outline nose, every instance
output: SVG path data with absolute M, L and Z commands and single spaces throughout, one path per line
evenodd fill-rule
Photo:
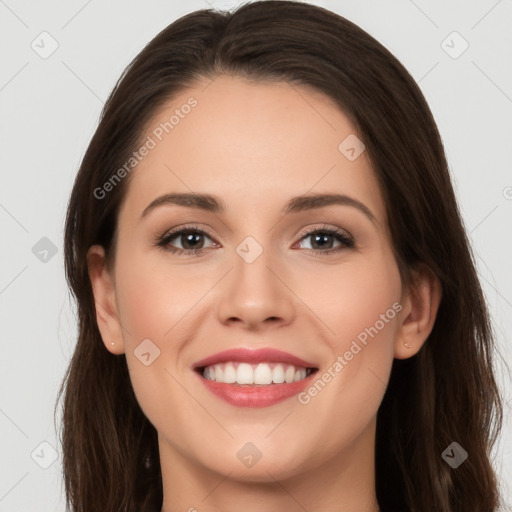
M 235 253 L 234 267 L 220 284 L 220 299 L 217 303 L 217 315 L 220 322 L 226 325 L 239 324 L 241 328 L 249 330 L 261 330 L 271 326 L 280 327 L 292 323 L 295 317 L 294 295 L 292 290 L 287 284 L 286 273 L 271 255 L 269 251 L 264 250 L 256 260 L 249 263 Z

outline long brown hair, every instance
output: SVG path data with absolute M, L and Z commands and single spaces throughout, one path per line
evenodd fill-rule
M 93 296 L 86 261 L 87 248 L 96 243 L 104 246 L 110 263 L 113 259 L 118 210 L 130 180 L 128 175 L 100 200 L 93 194 L 120 168 L 137 146 L 149 120 L 166 101 L 201 79 L 227 74 L 262 81 L 281 81 L 314 88 L 332 98 L 361 134 L 385 200 L 394 250 L 404 283 L 416 265 L 426 265 L 439 278 L 443 294 L 434 328 L 420 352 L 408 360 L 394 360 L 390 381 L 377 417 L 376 474 L 377 497 L 382 512 L 493 512 L 499 504 L 498 483 L 489 458 L 502 425 L 502 401 L 494 374 L 494 337 L 475 265 L 452 187 L 443 145 L 435 121 L 420 89 L 400 62 L 368 33 L 346 19 L 327 10 L 301 2 L 280 0 L 246 3 L 233 12 L 202 10 L 183 16 L 159 33 L 130 64 L 112 91 L 102 111 L 101 120 L 82 161 L 68 204 L 64 241 L 66 278 L 78 304 L 78 343 L 58 394 L 56 407 L 64 390 L 62 437 L 63 467 L 67 505 L 75 512 L 160 512 L 163 494 L 156 430 L 143 413 L 132 390 L 125 356 L 114 356 L 105 349 L 97 326 Z M 455 470 L 444 461 L 441 453 L 455 441 L 469 453 L 468 459 Z

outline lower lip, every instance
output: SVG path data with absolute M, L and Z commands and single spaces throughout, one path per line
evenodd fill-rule
M 313 372 L 303 380 L 291 383 L 273 384 L 264 386 L 252 385 L 243 385 L 222 383 L 206 379 L 198 373 L 199 377 L 209 391 L 229 404 L 240 407 L 249 407 L 253 408 L 270 406 L 294 396 L 300 393 L 310 382 L 316 372 Z

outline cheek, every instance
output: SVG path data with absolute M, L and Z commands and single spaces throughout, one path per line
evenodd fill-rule
M 381 254 L 373 260 L 367 259 L 359 265 L 352 265 L 349 271 L 340 267 L 330 280 L 332 292 L 324 304 L 323 317 L 333 332 L 329 337 L 331 359 L 323 373 L 319 373 L 317 379 L 326 382 L 325 387 L 321 382 L 304 397 L 304 403 L 311 401 L 316 414 L 321 415 L 328 411 L 341 421 L 348 411 L 364 425 L 376 412 L 384 394 L 394 357 L 394 346 L 398 325 L 398 314 L 400 310 L 401 284 L 400 275 L 393 257 Z
M 311 427 L 314 435 L 323 439 L 325 451 L 336 451 L 345 446 L 352 446 L 357 438 L 373 421 L 384 396 L 393 361 L 398 311 L 402 308 L 399 302 L 401 289 L 398 269 L 393 265 L 384 265 L 381 261 L 378 265 L 355 268 L 345 274 L 338 292 L 331 302 L 327 320 L 336 334 L 329 337 L 330 343 L 331 361 L 319 371 L 316 378 L 299 398 L 303 408 L 299 410 L 305 422 L 313 416 L 317 427 Z
M 392 350 L 392 342 L 396 329 L 397 310 L 402 309 L 399 303 L 401 295 L 401 281 L 399 272 L 393 257 L 380 251 L 374 258 L 360 258 L 352 264 L 331 267 L 324 282 L 330 283 L 324 288 L 328 291 L 322 295 L 318 294 L 319 300 L 315 308 L 330 329 L 331 348 L 335 354 L 341 354 L 350 349 L 352 341 L 359 340 L 363 346 L 365 341 L 375 339 L 383 342 L 373 344 L 372 349 L 380 353 Z M 369 348 L 369 343 L 365 346 Z
M 206 274 L 203 276 L 193 269 L 186 269 L 166 264 L 164 257 L 158 259 L 135 255 L 119 263 L 117 271 L 117 287 L 119 309 L 120 315 L 126 328 L 125 334 L 132 343 L 138 344 L 147 337 L 159 346 L 163 346 L 164 341 L 172 337 L 172 330 L 178 325 L 181 320 L 189 320 L 188 313 L 207 291 L 211 280 Z
M 172 275 L 163 258 L 161 263 L 132 253 L 129 258 L 119 259 L 116 265 L 116 284 L 119 314 L 124 327 L 123 334 L 127 364 L 134 393 L 143 412 L 155 425 L 172 425 L 176 432 L 180 431 L 182 437 L 186 437 L 187 416 L 197 413 L 194 403 L 180 385 L 183 377 L 176 371 L 182 348 L 188 340 L 187 335 L 183 336 L 183 328 L 190 321 L 191 309 L 205 292 L 205 281 L 189 271 L 190 279 L 184 279 L 182 271 L 173 270 Z
M 375 331 L 390 333 L 389 326 L 395 324 L 396 311 L 401 296 L 400 278 L 397 270 L 389 266 L 367 266 L 357 269 L 353 269 L 345 280 L 346 291 L 343 295 L 342 304 L 342 311 L 338 330 L 342 341 L 358 339 L 364 343 L 365 335 L 370 331 L 375 338 L 379 335 Z

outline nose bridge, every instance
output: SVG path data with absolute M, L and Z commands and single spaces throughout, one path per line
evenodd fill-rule
M 275 268 L 282 268 L 278 260 L 279 256 L 269 247 L 271 238 L 268 233 L 259 236 L 261 243 L 257 240 L 256 236 L 248 235 L 236 246 L 233 262 L 234 267 L 227 280 L 220 299 L 219 308 L 220 320 L 224 322 L 236 319 L 248 325 L 256 325 L 270 318 L 277 319 L 288 324 L 293 315 L 293 306 L 290 293 Z
M 278 295 L 283 291 L 278 289 L 278 285 L 275 276 L 270 269 L 276 265 L 276 256 L 273 252 L 270 246 L 270 237 L 259 236 L 261 243 L 252 235 L 247 235 L 238 245 L 235 249 L 236 256 L 234 260 L 234 274 L 232 278 L 235 293 L 241 294 L 255 304 L 259 301 L 269 303 Z

